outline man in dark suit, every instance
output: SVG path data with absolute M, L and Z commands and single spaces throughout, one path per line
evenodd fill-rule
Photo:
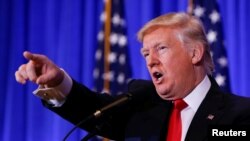
M 210 136 L 226 136 L 227 133 L 209 129 L 217 125 L 233 126 L 250 125 L 250 99 L 223 93 L 211 75 L 214 68 L 208 43 L 201 22 L 194 17 L 183 13 L 171 13 L 156 18 L 150 21 L 139 31 L 138 36 L 143 45 L 141 52 L 146 61 L 149 72 L 152 78 L 152 82 L 143 80 L 134 80 L 130 82 L 129 87 L 132 97 L 130 101 L 114 108 L 99 118 L 92 118 L 79 126 L 86 130 L 115 140 L 152 140 L 199 141 L 208 140 Z M 108 95 L 101 95 L 93 91 L 71 79 L 69 75 L 59 68 L 50 60 L 46 56 L 24 52 L 24 57 L 30 61 L 26 64 L 21 65 L 15 75 L 18 82 L 23 83 L 29 80 L 41 86 L 34 93 L 43 99 L 44 105 L 64 118 L 72 123 L 76 124 L 107 104 L 119 98 Z M 236 133 L 228 136 L 250 136 L 242 131 L 229 131 Z M 182 109 L 178 109 L 178 104 L 180 100 L 182 104 Z

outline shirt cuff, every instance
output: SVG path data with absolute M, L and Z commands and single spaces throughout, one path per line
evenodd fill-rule
M 49 87 L 41 85 L 34 91 L 33 92 L 34 95 L 44 100 L 55 107 L 60 107 L 65 103 L 67 95 L 69 94 L 73 84 L 73 82 L 70 76 L 62 69 L 61 69 L 64 73 L 64 78 L 63 80 L 58 86 L 54 87 Z

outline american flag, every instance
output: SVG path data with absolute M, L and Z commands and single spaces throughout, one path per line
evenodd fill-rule
M 230 85 L 228 67 L 228 63 L 227 54 L 225 49 L 224 42 L 222 26 L 221 18 L 219 8 L 216 0 L 194 0 L 193 7 L 194 7 L 193 12 L 194 15 L 200 18 L 203 23 L 205 29 L 207 34 L 207 38 L 211 48 L 211 53 L 214 61 L 215 67 L 215 71 L 213 75 L 220 87 L 225 91 L 230 92 Z
M 126 30 L 126 24 L 124 19 L 123 2 L 122 0 L 105 0 L 105 10 L 101 13 L 100 20 L 102 27 L 97 36 L 98 42 L 98 47 L 95 54 L 96 66 L 93 71 L 93 75 L 95 83 L 95 87 L 94 90 L 101 92 L 108 92 L 114 95 L 118 94 L 122 91 L 127 89 L 127 82 L 131 76 L 131 72 L 129 62 L 127 43 Z

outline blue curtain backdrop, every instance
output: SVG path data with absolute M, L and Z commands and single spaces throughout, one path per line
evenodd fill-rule
M 14 74 L 19 65 L 26 62 L 22 55 L 23 51 L 28 50 L 32 52 L 45 54 L 53 60 L 59 66 L 63 68 L 75 79 L 83 83 L 92 89 L 93 85 L 93 79 L 92 74 L 94 63 L 94 55 L 97 44 L 97 33 L 100 28 L 99 15 L 103 7 L 102 0 L 4 0 L 0 0 L 0 88 L 1 92 L 0 99 L 0 140 L 5 141 L 60 141 L 64 136 L 73 126 L 68 122 L 46 109 L 42 106 L 39 99 L 32 95 L 32 92 L 37 86 L 29 82 L 26 86 L 19 84 L 15 81 Z M 222 0 L 218 0 L 221 13 L 225 38 L 225 44 L 228 55 L 231 86 L 232 92 L 249 97 L 250 86 L 248 82 L 250 79 L 250 62 L 248 57 L 250 53 L 250 49 L 247 45 L 249 40 L 249 36 L 250 30 L 248 26 L 250 25 L 250 0 L 232 0 L 228 1 Z M 136 38 L 136 33 L 144 23 L 160 14 L 175 11 L 186 11 L 187 7 L 187 0 L 125 0 L 124 8 L 127 25 L 128 42 L 133 78 L 138 78 L 149 79 L 145 63 L 140 54 L 140 49 L 141 45 Z M 86 133 L 81 130 L 76 130 L 68 140 L 80 140 Z

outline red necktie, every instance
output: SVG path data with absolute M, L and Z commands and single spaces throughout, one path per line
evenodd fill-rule
M 175 100 L 174 103 L 173 109 L 170 117 L 168 129 L 167 140 L 165 141 L 181 141 L 182 130 L 181 117 L 181 110 L 183 110 L 186 106 L 187 108 L 187 104 L 181 99 L 177 99 L 179 100 Z

